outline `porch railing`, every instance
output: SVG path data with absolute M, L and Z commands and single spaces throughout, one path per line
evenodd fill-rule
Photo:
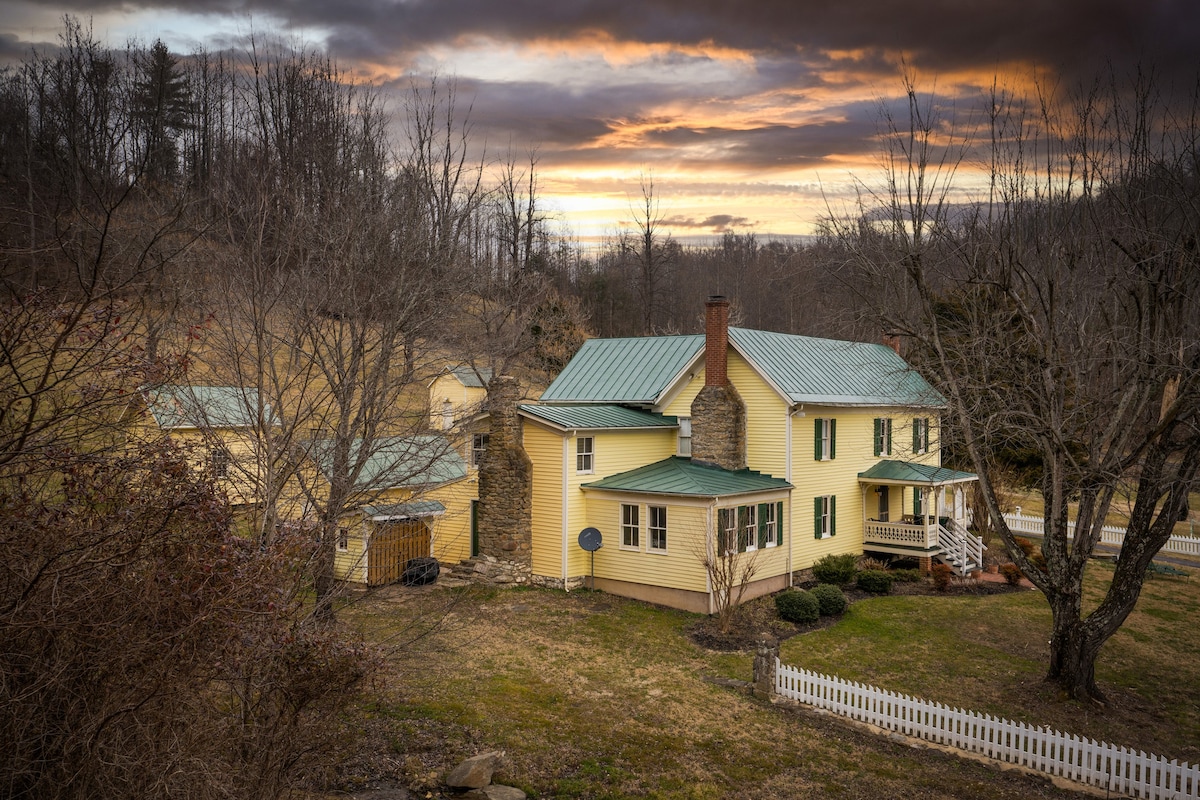
M 869 520 L 866 522 L 865 539 L 866 543 L 917 548 L 928 550 L 938 546 L 937 524 L 919 524 L 886 522 Z

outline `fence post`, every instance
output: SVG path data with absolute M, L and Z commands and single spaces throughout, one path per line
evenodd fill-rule
M 776 666 L 780 651 L 778 639 L 767 633 L 761 633 L 756 644 L 756 651 L 753 666 L 753 693 L 755 697 L 765 700 L 770 700 L 775 694 L 776 680 Z

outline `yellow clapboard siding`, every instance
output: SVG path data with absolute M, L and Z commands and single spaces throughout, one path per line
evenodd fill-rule
M 751 469 L 780 478 L 785 477 L 787 464 L 786 432 L 788 405 L 770 385 L 735 351 L 729 350 L 727 373 L 742 399 L 747 411 L 746 426 L 747 464 Z
M 577 534 L 585 527 L 594 526 L 599 528 L 608 542 L 610 535 L 608 526 L 597 525 L 589 507 L 590 497 L 580 489 L 581 485 L 656 462 L 675 454 L 677 446 L 677 433 L 675 429 L 651 430 L 612 430 L 584 431 L 568 440 L 568 503 L 567 536 L 568 577 L 587 575 L 590 562 L 585 551 L 578 547 Z M 591 474 L 576 473 L 576 439 L 580 436 L 593 436 L 595 471 Z
M 471 556 L 471 502 L 478 499 L 478 478 L 469 478 L 434 488 L 420 495 L 420 499 L 440 501 L 445 507 L 445 514 L 430 519 L 432 526 L 432 555 L 442 563 L 455 564 Z
M 523 445 L 533 464 L 531 505 L 532 509 L 532 568 L 535 575 L 562 578 L 562 491 L 563 435 L 526 420 L 523 426 Z
M 804 416 L 793 417 L 792 520 L 794 569 L 803 569 L 827 554 L 862 553 L 864 501 L 868 515 L 873 516 L 878 507 L 874 493 L 865 496 L 857 474 L 886 458 L 934 464 L 939 464 L 937 433 L 939 429 L 936 414 L 902 412 L 898 409 L 853 409 L 810 406 L 805 408 Z M 814 425 L 817 418 L 836 418 L 836 458 L 820 462 L 814 459 Z M 823 495 L 836 495 L 836 536 L 819 540 L 815 538 L 814 498 Z M 874 419 L 889 416 L 893 421 L 893 447 L 891 456 L 874 456 Z M 912 452 L 913 437 L 911 420 L 915 416 L 930 419 L 930 447 L 928 453 L 916 455 Z M 890 512 L 898 515 L 904 513 L 905 503 L 911 506 L 911 492 L 893 489 L 889 498 Z
M 602 497 L 593 495 L 588 497 L 588 520 L 604 533 L 604 547 L 596 553 L 595 571 L 596 577 L 700 592 L 707 591 L 706 575 L 702 560 L 706 539 L 708 508 L 704 505 L 689 506 L 673 505 L 632 495 L 622 498 L 606 494 Z M 647 546 L 648 505 L 663 505 L 667 507 L 667 548 L 666 552 L 650 551 Z M 641 529 L 637 551 L 621 547 L 621 502 L 639 505 Z

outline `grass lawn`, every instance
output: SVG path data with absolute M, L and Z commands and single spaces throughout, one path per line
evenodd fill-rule
M 362 598 L 341 612 L 342 621 L 360 628 L 369 639 L 393 647 L 361 710 L 362 748 L 345 773 L 346 788 L 377 777 L 413 785 L 479 751 L 503 749 L 509 762 L 496 781 L 518 786 L 536 797 L 576 798 L 971 797 L 1074 797 L 1033 778 L 871 736 L 817 715 L 784 710 L 752 699 L 743 691 L 706 680 L 714 676 L 750 680 L 751 654 L 706 652 L 686 636 L 694 616 L 600 594 L 533 590 L 389 589 Z M 1159 579 L 1148 584 L 1145 602 L 1104 652 L 1099 678 L 1116 702 L 1109 713 L 1059 700 L 1041 684 L 1048 615 L 1037 593 L 982 597 L 890 597 L 858 603 L 832 628 L 786 640 L 784 661 L 930 697 L 1153 749 L 1200 762 L 1200 661 L 1193 633 L 1200 622 L 1200 580 Z M 458 599 L 439 630 L 425 633 L 410 623 L 451 596 Z M 1088 587 L 1094 595 L 1105 576 L 1100 566 Z

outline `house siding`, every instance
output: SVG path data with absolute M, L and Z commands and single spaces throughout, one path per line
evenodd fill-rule
M 937 416 L 933 413 L 884 408 L 851 409 L 831 407 L 806 406 L 803 417 L 793 417 L 792 510 L 792 538 L 793 570 L 805 569 L 825 555 L 863 552 L 864 501 L 867 516 L 874 517 L 878 508 L 875 494 L 864 492 L 857 475 L 886 458 L 932 464 L 940 464 Z M 833 460 L 817 461 L 814 457 L 814 421 L 818 418 L 836 419 L 836 454 Z M 836 495 L 836 535 L 823 539 L 815 539 L 814 497 Z M 893 447 L 891 456 L 874 456 L 874 419 L 889 416 L 893 421 Z M 913 434 L 912 420 L 917 417 L 930 419 L 929 452 L 919 455 L 912 453 Z M 912 502 L 911 490 L 895 487 L 889 498 L 889 510 L 893 520 L 910 511 Z
M 604 547 L 596 552 L 595 574 L 598 578 L 698 592 L 707 592 L 706 574 L 702 561 L 706 540 L 708 505 L 699 503 L 687 505 L 672 504 L 669 498 L 649 499 L 644 495 L 594 494 L 588 496 L 587 519 L 604 533 Z M 648 550 L 648 509 L 650 505 L 667 507 L 667 551 L 661 552 Z M 621 504 L 639 505 L 640 539 L 637 551 L 621 547 Z
M 562 487 L 563 435 L 536 424 L 523 420 L 523 445 L 533 464 L 532 489 L 532 571 L 534 575 L 562 578 L 562 544 L 563 532 L 562 509 Z
M 727 367 L 729 378 L 742 398 L 747 410 L 747 465 L 752 469 L 776 477 L 785 478 L 787 469 L 787 454 L 786 445 L 788 404 L 779 395 L 741 356 L 731 349 L 729 353 Z

